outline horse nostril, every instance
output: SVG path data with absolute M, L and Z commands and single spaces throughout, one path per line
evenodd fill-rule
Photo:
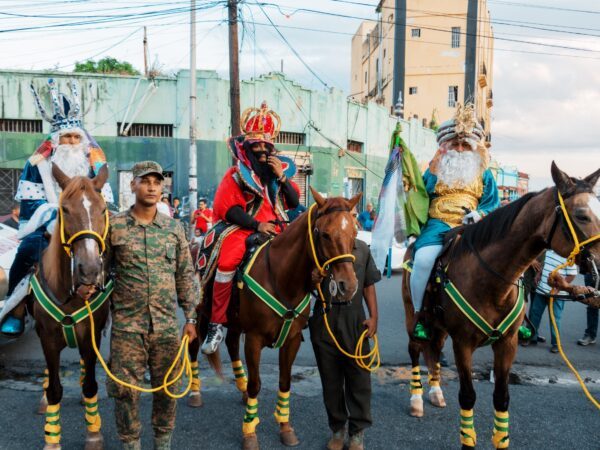
M 342 281 L 339 281 L 338 284 L 338 289 L 341 295 L 344 295 L 346 292 L 346 282 Z

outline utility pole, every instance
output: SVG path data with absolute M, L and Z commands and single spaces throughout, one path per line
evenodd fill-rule
M 147 79 L 149 73 L 148 70 L 148 48 L 147 33 L 147 29 L 145 25 L 143 28 L 143 39 L 144 59 L 144 74 Z
M 240 94 L 239 71 L 239 62 L 238 58 L 239 54 L 238 37 L 238 4 L 239 0 L 228 0 L 229 50 L 230 91 L 231 119 L 231 130 L 232 136 L 237 136 L 241 134 L 240 119 Z
M 197 162 L 196 139 L 196 54 L 196 0 L 191 0 L 190 29 L 190 119 L 190 136 L 189 159 L 189 178 L 188 191 L 190 211 L 190 234 L 193 229 L 193 214 L 197 207 Z

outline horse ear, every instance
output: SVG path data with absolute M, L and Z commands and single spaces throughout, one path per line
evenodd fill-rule
M 575 184 L 571 178 L 564 172 L 560 170 L 554 161 L 552 161 L 551 170 L 552 177 L 555 184 L 559 191 L 559 192 L 564 193 L 575 186 Z
M 584 178 L 584 181 L 589 184 L 592 188 L 595 186 L 597 182 L 600 177 L 600 169 L 598 169 L 598 170 Z
M 71 179 L 71 178 L 64 173 L 55 163 L 52 163 L 52 174 L 55 179 L 62 190 L 64 190 L 66 186 L 67 186 Z
M 309 186 L 313 197 L 318 206 L 318 207 L 322 207 L 325 203 L 326 201 L 316 190 L 311 187 L 313 186 Z
M 94 177 L 93 181 L 94 189 L 98 191 L 100 191 L 106 182 L 108 178 L 109 173 L 107 164 L 104 164 L 100 169 L 95 177 Z
M 350 199 L 348 200 L 350 205 L 350 209 L 354 208 L 357 205 L 361 198 L 363 194 L 364 193 L 360 192 L 358 193 Z

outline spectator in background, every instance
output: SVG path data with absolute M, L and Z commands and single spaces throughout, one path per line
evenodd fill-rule
M 168 197 L 164 196 L 161 200 L 161 201 L 157 203 L 157 211 L 160 213 L 165 215 L 169 217 L 172 217 L 172 213 Z
M 371 212 L 373 211 L 373 207 L 372 203 L 368 202 L 366 206 L 366 210 L 362 211 L 359 215 L 358 217 L 358 221 L 362 229 L 366 231 L 371 231 L 373 223 L 371 219 Z
M 549 303 L 551 288 L 548 284 L 548 278 L 550 273 L 554 271 L 556 267 L 565 263 L 567 260 L 551 250 L 547 250 L 539 280 L 529 311 L 529 317 L 532 324 L 535 328 L 535 334 L 532 338 L 530 344 L 537 344 L 537 334 L 543 313 Z M 554 299 L 553 307 L 553 311 L 557 327 L 560 333 L 560 321 L 562 312 L 564 308 L 564 300 Z M 573 281 L 578 272 L 577 266 L 568 266 L 558 271 L 565 279 L 569 284 Z M 551 342 L 551 353 L 558 353 L 557 342 L 554 330 L 550 322 Z M 566 292 L 560 291 L 557 295 L 566 295 Z
M 11 211 L 11 215 L 8 219 L 3 222 L 3 224 L 9 226 L 18 230 L 19 224 L 20 204 L 17 202 L 15 202 L 12 207 Z
M 179 220 L 181 219 L 181 210 L 180 199 L 176 196 L 173 200 L 172 210 L 174 219 Z
M 501 206 L 505 206 L 509 204 L 510 203 L 510 199 L 508 191 L 503 191 L 503 197 L 501 201 Z
M 591 345 L 596 343 L 596 338 L 598 329 L 599 317 L 599 309 L 591 306 L 587 306 L 587 327 L 584 334 L 583 338 L 578 340 L 577 344 L 581 346 L 586 346 Z M 584 279 L 586 286 L 597 287 L 593 277 L 591 274 L 587 274 Z
M 193 215 L 193 222 L 195 222 L 195 229 L 200 229 L 203 236 L 212 226 L 213 220 L 213 212 L 209 207 L 208 209 L 207 201 L 204 197 L 199 200 L 198 208 Z

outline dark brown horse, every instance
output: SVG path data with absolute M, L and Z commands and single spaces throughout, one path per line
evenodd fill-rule
M 292 313 L 313 290 L 313 273 L 316 269 L 308 234 L 309 212 L 301 215 L 279 235 L 271 240 L 257 255 L 248 274 L 287 309 L 290 317 L 294 317 L 287 337 L 279 349 L 279 393 L 275 416 L 280 426 L 281 442 L 289 446 L 296 446 L 299 442 L 289 420 L 291 376 L 291 369 L 301 342 L 302 331 L 308 320 L 309 304 L 296 314 Z M 272 346 L 278 340 L 284 320 L 250 290 L 246 281 L 239 293 L 239 306 L 231 306 L 228 311 L 228 328 L 226 343 L 232 361 L 239 361 L 239 341 L 241 333 L 245 333 L 245 355 L 248 371 L 246 412 L 243 425 L 243 449 L 258 449 L 258 441 L 255 431 L 258 421 L 258 397 L 261 387 L 259 368 L 261 352 L 263 348 Z M 360 194 L 349 200 L 340 197 L 325 199 L 311 188 L 318 207 L 313 208 L 311 218 L 317 254 L 320 264 L 338 255 L 351 254 L 356 233 L 351 211 L 360 198 Z M 356 289 L 357 281 L 351 260 L 347 259 L 332 264 L 328 272 L 337 285 L 337 301 L 350 301 Z M 204 333 L 203 325 L 207 320 L 207 311 L 202 311 L 202 319 L 199 325 L 199 337 Z M 193 359 L 197 358 L 199 342 L 190 344 L 190 353 Z
M 71 342 L 75 341 L 83 363 L 85 373 L 81 381 L 85 407 L 85 418 L 87 426 L 86 450 L 102 449 L 103 444 L 97 402 L 98 387 L 95 376 L 96 356 L 92 347 L 89 320 L 85 319 L 75 324 L 76 313 L 85 307 L 85 300 L 93 301 L 104 287 L 104 276 L 107 272 L 107 258 L 103 256 L 104 245 L 103 240 L 108 226 L 106 204 L 100 192 L 108 177 L 108 166 L 103 166 L 95 178 L 78 177 L 68 178 L 57 166 L 53 166 L 53 175 L 63 191 L 60 197 L 60 214 L 48 247 L 43 254 L 35 275 L 40 289 L 51 304 L 46 308 L 32 295 L 28 302 L 36 322 L 35 327 L 43 349 L 48 373 L 45 385 L 45 397 L 47 401 L 45 435 L 46 441 L 45 450 L 61 449 L 60 404 L 63 392 L 59 374 L 60 366 L 60 353 L 67 345 L 68 336 L 63 325 L 73 325 Z M 100 346 L 101 334 L 109 314 L 109 302 L 105 301 L 93 312 L 96 325 L 96 341 Z M 61 324 L 57 319 L 57 309 L 64 317 Z
M 600 232 L 600 204 L 593 193 L 593 189 L 600 175 L 600 170 L 583 179 L 570 178 L 553 163 L 551 171 L 555 186 L 537 193 L 531 193 L 512 203 L 495 211 L 478 223 L 450 232 L 455 239 L 449 250 L 441 256 L 437 276 L 441 282 L 430 283 L 426 296 L 425 307 L 433 317 L 433 340 L 424 344 L 411 340 L 409 347 L 413 368 L 411 410 L 414 414 L 420 396 L 419 353 L 423 350 L 435 386 L 439 386 L 439 356 L 447 333 L 452 338 L 455 360 L 460 380 L 459 402 L 461 409 L 460 436 L 463 450 L 473 448 L 477 442 L 472 414 L 476 396 L 472 381 L 472 356 L 474 351 L 488 341 L 488 337 L 473 324 L 451 299 L 444 287 L 451 281 L 471 306 L 494 328 L 498 328 L 516 304 L 518 295 L 517 283 L 521 275 L 544 249 L 550 248 L 566 258 L 575 247 L 563 213 L 559 207 L 558 192 L 564 199 L 566 212 L 576 226 L 580 243 Z M 508 448 L 509 404 L 508 377 L 517 349 L 517 332 L 524 314 L 522 310 L 513 323 L 504 333 L 495 335 L 492 343 L 495 383 L 493 397 L 495 413 L 492 441 L 495 448 Z M 595 241 L 579 255 L 576 262 L 583 271 L 588 270 L 591 263 L 600 264 L 600 241 Z M 403 294 L 405 305 L 407 328 L 410 337 L 414 323 L 414 313 L 409 286 L 410 273 L 405 272 L 403 282 Z

